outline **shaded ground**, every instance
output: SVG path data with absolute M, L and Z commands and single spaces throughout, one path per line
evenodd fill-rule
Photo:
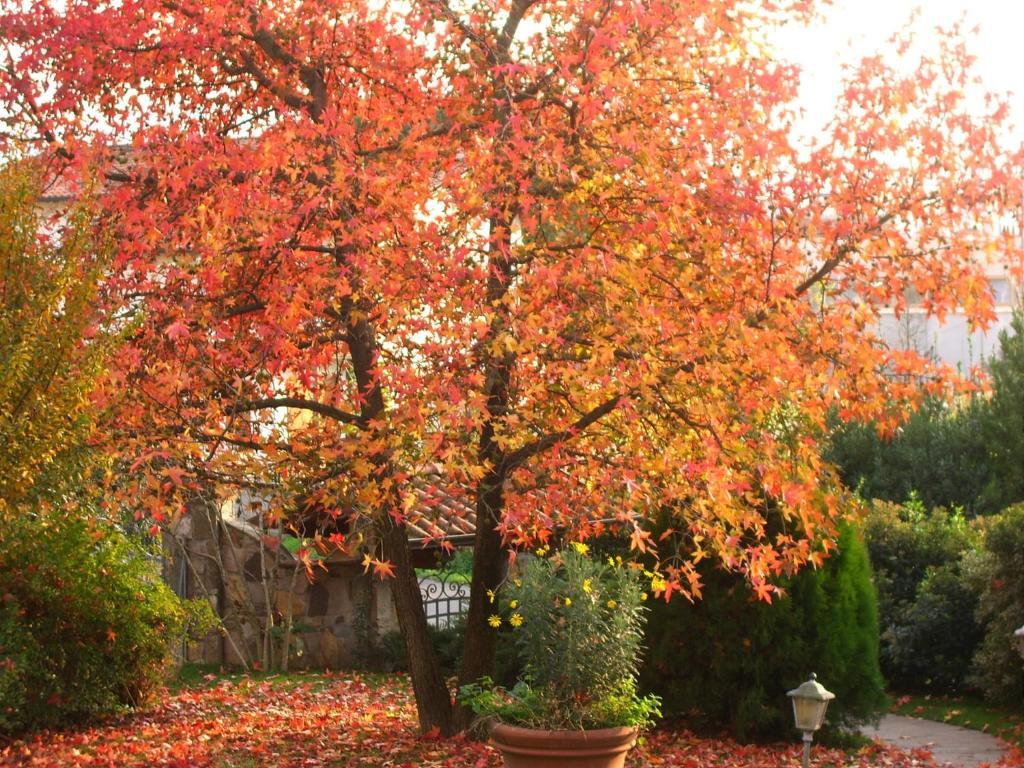
M 861 731 L 870 737 L 906 750 L 917 749 L 928 749 L 938 765 L 953 768 L 976 768 L 982 765 L 994 765 L 1005 759 L 1002 765 L 1024 764 L 1008 754 L 1007 744 L 993 736 L 983 732 L 936 721 L 898 715 L 885 715 L 877 727 L 866 727 Z
M 1024 713 L 1009 707 L 992 705 L 976 697 L 925 694 L 900 696 L 895 700 L 891 710 L 892 714 L 921 718 L 965 727 L 991 734 L 1024 749 Z
M 203 685 L 170 692 L 152 708 L 94 727 L 61 732 L 43 732 L 0 746 L 0 766 L 30 766 L 70 768 L 76 766 L 198 768 L 239 768 L 337 766 L 396 768 L 498 768 L 501 760 L 489 746 L 460 739 L 442 740 L 417 735 L 414 707 L 405 677 L 337 674 L 255 679 L 246 678 L 210 679 Z M 630 757 L 629 768 L 671 767 L 680 768 L 793 768 L 799 764 L 799 744 L 753 747 L 722 740 L 700 739 L 684 731 L 664 730 L 652 733 Z M 837 768 L 935 768 L 923 752 L 902 752 L 877 745 L 852 754 L 815 746 L 814 766 Z

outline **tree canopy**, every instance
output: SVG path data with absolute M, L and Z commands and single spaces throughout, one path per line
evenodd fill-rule
M 871 330 L 880 309 L 915 289 L 935 314 L 961 305 L 977 322 L 992 318 L 991 296 L 975 255 L 996 250 L 1017 257 L 1011 236 L 996 226 L 1019 203 L 1019 157 L 999 144 L 1007 107 L 993 98 L 981 113 L 967 109 L 970 57 L 955 34 L 913 63 L 908 38 L 896 41 L 902 62 L 874 56 L 850 74 L 827 132 L 811 146 L 795 146 L 788 129 L 798 76 L 764 42 L 768 25 L 806 20 L 818 4 L 805 0 L 613 0 L 371 3 L 357 0 L 204 3 L 199 0 L 46 0 L 30 8 L 5 0 L 0 20 L 6 144 L 40 152 L 61 179 L 98 164 L 109 183 L 103 204 L 122 233 L 104 294 L 111 309 L 134 311 L 138 327 L 119 355 L 107 391 L 122 404 L 111 436 L 138 478 L 139 495 L 157 516 L 197 484 L 259 486 L 283 508 L 299 497 L 351 524 L 369 518 L 381 528 L 381 548 L 366 552 L 367 564 L 396 575 L 395 596 L 408 643 L 423 628 L 402 526 L 414 499 L 408 481 L 429 465 L 475 500 L 478 521 L 471 606 L 464 675 L 480 674 L 494 645 L 484 627 L 487 593 L 501 581 L 502 548 L 543 543 L 556 528 L 582 538 L 618 523 L 646 550 L 646 515 L 672 510 L 679 555 L 660 564 L 657 593 L 700 593 L 695 562 L 715 556 L 771 598 L 774 576 L 823 557 L 836 526 L 835 495 L 815 437 L 829 413 L 894 425 L 922 381 L 944 388 L 956 375 L 907 352 L 887 349 Z M 410 653 L 418 699 L 445 700 L 439 676 L 426 683 Z M 784 521 L 778 533 L 766 535 L 769 514 Z

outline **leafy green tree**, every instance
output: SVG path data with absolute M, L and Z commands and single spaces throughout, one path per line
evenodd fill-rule
M 1012 319 L 1010 331 L 1000 333 L 1000 354 L 990 362 L 989 368 L 992 384 L 992 396 L 988 406 L 988 416 L 983 423 L 983 435 L 987 445 L 991 468 L 988 494 L 996 510 L 1024 500 L 1024 313 L 1017 308 Z
M 993 481 L 993 466 L 984 426 L 991 422 L 987 400 L 976 398 L 956 404 L 933 398 L 926 401 L 891 438 L 882 438 L 873 424 L 853 422 L 837 427 L 831 435 L 826 456 L 836 466 L 845 485 L 858 491 L 862 498 L 901 502 L 916 493 L 926 507 L 961 508 L 969 515 L 993 512 L 1000 508 L 998 500 L 990 498 Z
M 160 580 L 150 553 L 99 514 L 91 473 L 97 469 L 96 453 L 87 445 L 97 417 L 92 398 L 115 336 L 100 329 L 94 299 L 108 249 L 95 217 L 85 203 L 49 220 L 39 213 L 38 170 L 29 163 L 0 166 L 0 597 L 0 734 L 69 723 L 140 703 L 159 682 L 169 658 L 169 644 L 191 625 L 202 635 L 215 623 L 208 603 L 182 604 Z

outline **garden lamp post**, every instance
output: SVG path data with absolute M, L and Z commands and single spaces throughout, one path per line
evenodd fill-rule
M 814 731 L 818 730 L 823 723 L 828 704 L 835 696 L 816 681 L 816 675 L 812 673 L 807 681 L 803 683 L 797 688 L 786 693 L 792 699 L 796 729 L 803 732 L 803 757 L 802 764 L 803 768 L 809 768 L 810 748 Z

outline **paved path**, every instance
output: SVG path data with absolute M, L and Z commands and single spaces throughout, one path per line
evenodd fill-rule
M 923 719 L 894 715 L 887 715 L 882 718 L 878 727 L 864 726 L 861 731 L 866 735 L 902 749 L 923 748 L 930 750 L 939 765 L 951 768 L 973 768 L 985 763 L 996 763 L 1004 755 L 1004 749 L 995 737 L 979 731 Z

